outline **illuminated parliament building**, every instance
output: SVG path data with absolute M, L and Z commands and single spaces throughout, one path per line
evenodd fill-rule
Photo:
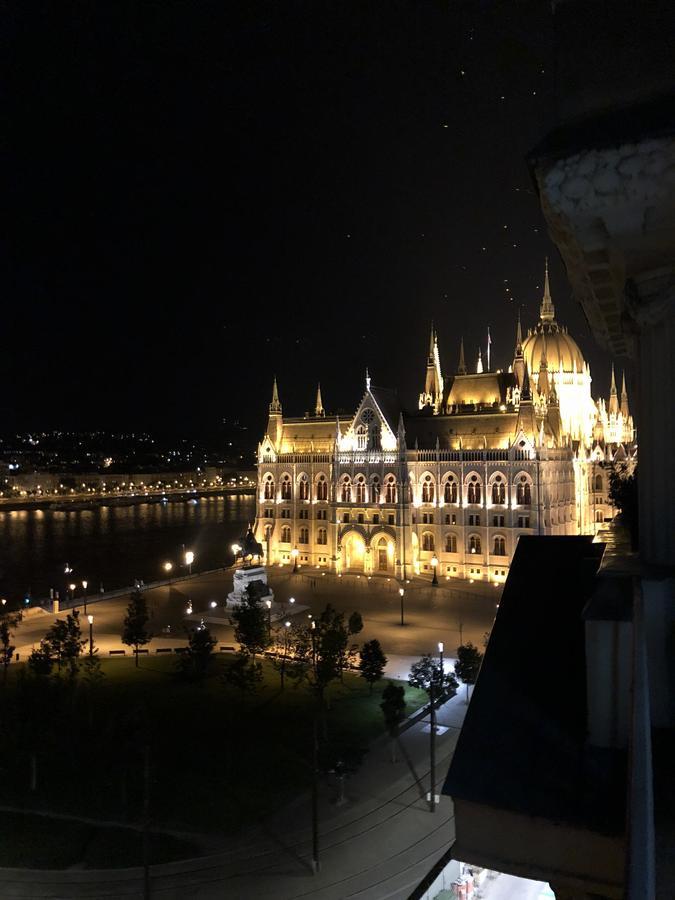
M 608 498 L 609 468 L 619 462 L 633 466 L 637 447 L 624 379 L 619 395 L 613 371 L 609 401 L 592 399 L 590 369 L 573 337 L 556 320 L 547 275 L 537 323 L 524 337 L 518 320 L 512 361 L 507 370 L 490 371 L 488 350 L 485 368 L 480 350 L 471 372 L 461 342 L 455 374 L 442 373 L 437 337 L 432 327 L 423 388 L 416 411 L 403 410 L 395 390 L 375 386 L 366 374 L 365 391 L 351 419 L 326 415 L 319 387 L 313 416 L 284 417 L 275 378 L 266 432 L 258 448 L 258 493 L 256 533 L 270 565 L 296 563 L 304 567 L 404 578 L 437 570 L 438 577 L 503 581 L 520 535 L 592 533 L 615 513 Z

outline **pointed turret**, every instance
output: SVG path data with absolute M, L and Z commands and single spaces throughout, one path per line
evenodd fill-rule
M 545 266 L 545 276 L 544 293 L 540 308 L 540 318 L 542 322 L 550 322 L 555 320 L 555 311 L 550 292 L 548 265 L 548 257 L 546 257 Z
M 457 375 L 467 375 L 467 370 L 465 360 L 463 337 L 461 337 L 460 342 L 460 349 L 459 364 L 457 370 Z
M 317 387 L 317 391 L 315 407 L 315 417 L 325 417 L 325 411 L 323 407 L 321 393 L 320 382 Z
M 522 330 L 520 313 L 520 309 L 518 312 L 516 339 L 513 365 L 512 370 L 516 377 L 516 381 L 519 387 L 522 387 L 524 372 L 524 362 L 522 340 Z
M 273 383 L 272 399 L 269 405 L 269 413 L 267 429 L 267 434 L 279 452 L 280 449 L 283 427 L 282 407 L 279 398 L 276 376 L 275 375 Z
M 628 398 L 626 386 L 625 371 L 622 374 L 621 404 L 620 408 L 625 420 L 628 419 L 630 415 L 629 408 Z
M 282 410 L 281 404 L 279 398 L 276 376 L 274 376 L 272 398 L 271 402 L 269 406 L 269 410 L 270 414 L 275 413 L 281 414 Z
M 612 362 L 611 371 L 611 379 L 609 403 L 609 407 L 608 409 L 610 416 L 618 414 L 619 410 L 619 402 L 615 378 L 614 364 Z
M 524 372 L 523 383 L 521 389 L 521 398 L 520 396 L 521 403 L 526 402 L 531 402 L 532 398 L 530 386 L 529 373 L 528 371 L 527 362 L 525 362 L 524 367 Z
M 482 355 L 480 347 L 478 349 L 478 355 L 476 371 L 477 374 L 482 374 L 484 370 L 483 368 Z
M 441 371 L 439 351 L 438 346 L 437 335 L 432 322 L 428 355 L 424 390 L 419 399 L 419 408 L 421 409 L 427 406 L 431 406 L 436 413 L 439 411 L 442 400 L 443 390 L 443 379 Z
M 366 390 L 370 392 L 371 379 L 369 373 L 368 367 L 366 367 L 365 374 L 365 380 Z

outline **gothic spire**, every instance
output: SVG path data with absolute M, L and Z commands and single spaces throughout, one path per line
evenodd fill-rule
M 540 318 L 542 322 L 552 322 L 555 318 L 555 311 L 550 292 L 548 265 L 548 257 L 546 257 L 545 266 L 545 276 L 544 293 L 540 308 Z
M 282 409 L 281 404 L 279 398 L 276 377 L 274 375 L 272 398 L 271 402 L 269 406 L 269 410 L 270 414 L 275 413 L 281 413 Z
M 518 310 L 516 339 L 515 354 L 515 358 L 521 357 L 523 352 L 522 347 L 522 329 L 521 322 L 520 309 Z
M 520 398 L 521 402 L 531 402 L 532 398 L 531 394 L 529 374 L 527 364 L 525 360 L 523 382 L 521 390 L 521 396 Z
M 609 402 L 609 406 L 608 410 L 610 415 L 619 413 L 619 403 L 616 384 L 614 365 L 612 362 L 611 369 L 611 381 Z
M 621 412 L 626 420 L 630 415 L 629 410 L 628 398 L 626 386 L 625 371 L 622 374 L 621 404 Z
M 429 358 L 429 362 L 433 362 L 435 348 L 437 341 L 437 336 L 434 328 L 433 319 L 431 325 L 430 339 L 429 348 L 429 352 L 428 356 Z
M 460 343 L 460 350 L 459 363 L 457 371 L 457 375 L 466 375 L 467 371 L 465 361 L 463 338 L 461 336 Z
M 320 417 L 325 417 L 325 411 L 322 404 L 321 387 L 320 389 L 320 382 L 317 387 L 317 391 L 315 409 L 315 416 Z

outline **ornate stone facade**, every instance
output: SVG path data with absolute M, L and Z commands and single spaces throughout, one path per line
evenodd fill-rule
M 255 535 L 263 542 L 270 565 L 297 562 L 300 566 L 402 578 L 437 571 L 438 577 L 504 581 L 520 534 L 589 534 L 614 513 L 608 498 L 608 471 L 616 458 L 634 459 L 632 428 L 625 385 L 619 407 L 614 380 L 609 405 L 591 400 L 591 372 L 572 336 L 556 322 L 547 273 L 539 320 L 524 340 L 519 321 L 513 361 L 507 370 L 485 371 L 480 357 L 474 374 L 467 371 L 462 344 L 456 375 L 443 377 L 436 333 L 432 327 L 424 386 L 416 412 L 404 411 L 394 390 L 373 386 L 367 374 L 363 396 L 349 421 L 326 415 L 319 389 L 313 417 L 284 418 L 275 380 L 266 433 L 258 448 L 258 511 Z

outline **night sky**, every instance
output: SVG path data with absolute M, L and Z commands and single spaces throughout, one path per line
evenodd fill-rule
M 557 123 L 551 6 L 550 2 L 325 3 L 117 2 L 17 3 L 9 27 L 10 94 L 8 188 L 11 213 L 1 359 L 0 428 L 133 428 L 215 431 L 224 416 L 261 428 L 276 371 L 285 413 L 295 416 L 312 407 L 318 378 L 327 410 L 353 410 L 362 392 L 366 364 L 375 383 L 398 388 L 412 400 L 422 388 L 430 321 L 437 325 L 444 371 L 454 372 L 461 333 L 471 366 L 490 325 L 495 364 L 506 367 L 512 357 L 517 305 L 522 304 L 523 324 L 534 324 L 542 289 L 544 256 L 551 255 L 552 288 L 559 321 L 568 324 L 594 369 L 594 393 L 608 391 L 609 361 L 595 344 L 567 285 L 556 250 L 548 238 L 525 162 L 525 154 Z

